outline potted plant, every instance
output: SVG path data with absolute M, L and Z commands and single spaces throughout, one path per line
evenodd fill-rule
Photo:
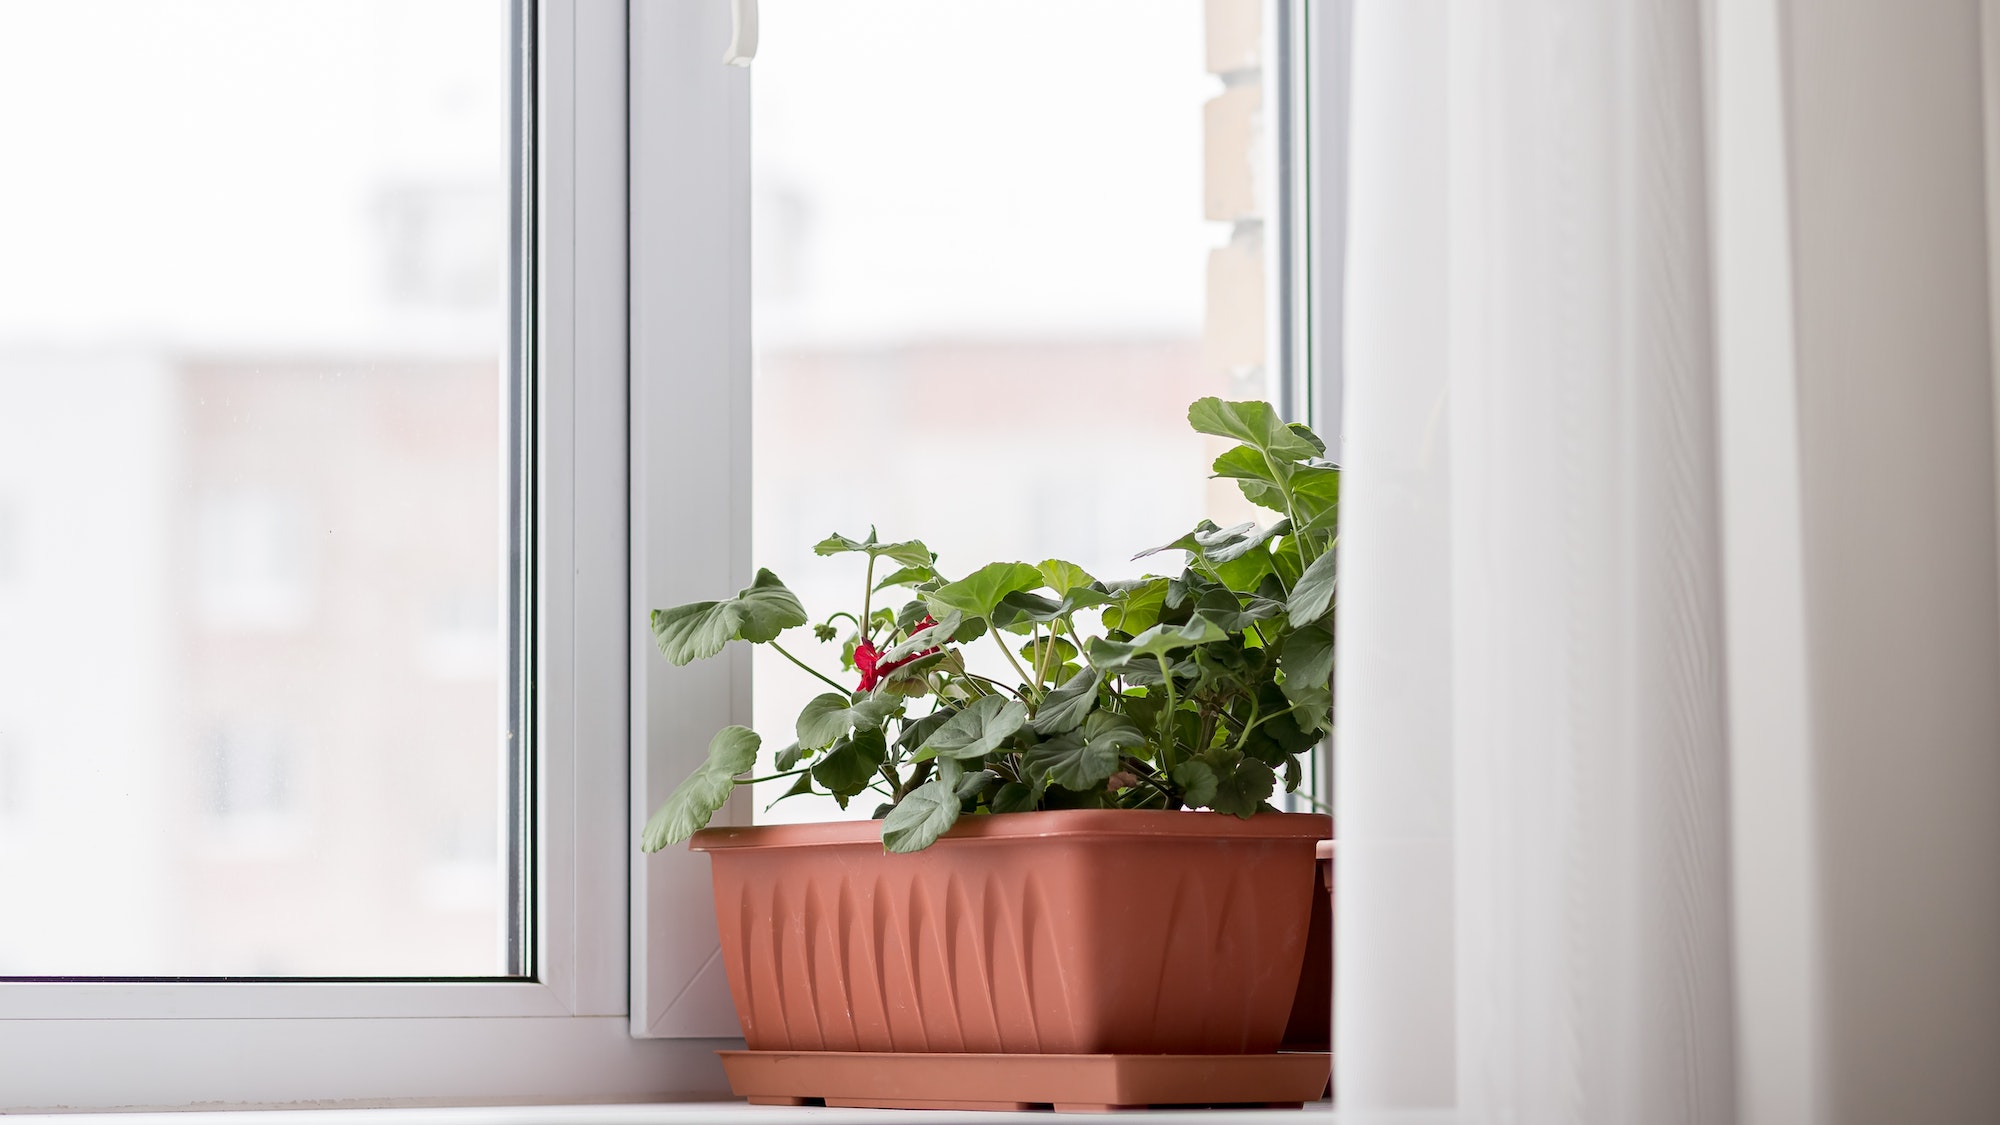
M 677 666 L 715 655 L 733 640 L 769 645 L 829 688 L 805 705 L 771 777 L 795 779 L 790 791 L 877 802 L 871 822 L 705 829 L 757 761 L 761 737 L 739 725 L 718 732 L 703 763 L 645 825 L 646 851 L 688 841 L 711 854 L 723 957 L 749 1050 L 725 1055 L 734 1085 L 755 1099 L 875 1105 L 1072 1105 L 1311 1100 L 1324 1084 L 1326 1055 L 1277 1055 L 1301 971 L 1315 886 L 1314 845 L 1331 834 L 1326 816 L 1276 812 L 1271 799 L 1301 785 L 1301 760 L 1330 730 L 1338 472 L 1309 428 L 1284 422 L 1268 404 L 1203 398 L 1188 410 L 1193 429 L 1237 441 L 1212 466 L 1278 519 L 1221 529 L 1210 521 L 1136 558 L 1180 552 L 1186 565 L 1175 575 L 1102 582 L 1069 561 L 997 562 L 954 576 L 922 542 L 829 536 L 815 553 L 865 557 L 860 608 L 817 621 L 768 569 L 734 597 L 655 611 L 650 622 L 662 653 Z M 821 672 L 778 640 L 809 623 L 820 644 L 840 643 L 839 673 Z M 966 658 L 977 644 L 1004 654 L 1006 674 L 982 675 Z

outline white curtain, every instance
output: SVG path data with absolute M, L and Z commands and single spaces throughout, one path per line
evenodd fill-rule
M 1454 1105 L 1467 1119 L 1557 1123 L 1726 1121 L 1733 1115 L 1726 714 L 1699 4 L 1690 0 L 1360 0 L 1354 38 L 1339 760 L 1340 891 L 1336 1086 L 1342 1107 Z
M 1437 1107 L 1454 1122 L 1743 1124 L 2000 1122 L 2000 493 L 1989 249 L 2000 259 L 2000 1 L 1836 0 L 1355 0 L 1351 84 L 1337 800 L 1336 1094 L 1343 1111 Z

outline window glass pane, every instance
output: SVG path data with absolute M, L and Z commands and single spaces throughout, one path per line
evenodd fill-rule
M 483 0 L 0 0 L 0 463 L 0 976 L 496 976 L 516 972 L 507 668 L 511 470 L 504 433 L 515 406 L 502 356 L 508 310 L 508 13 Z
M 925 539 L 955 575 L 994 560 L 1070 559 L 1105 579 L 1143 573 L 1134 552 L 1176 538 L 1204 515 L 1226 524 L 1254 517 L 1233 487 L 1206 479 L 1217 445 L 1187 429 L 1185 407 L 1198 396 L 1273 398 L 1264 241 L 1275 147 L 1267 127 L 1262 4 L 1166 0 L 765 0 L 753 81 L 755 558 L 791 584 L 815 615 L 861 611 L 862 564 L 812 556 L 812 544 L 829 533 Z M 756 721 L 771 751 L 785 745 L 799 707 L 825 686 L 762 648 L 756 656 Z M 795 798 L 762 811 L 790 781 L 759 784 L 759 817 L 771 822 L 837 816 L 830 803 Z M 839 643 L 805 641 L 803 656 L 845 683 Z M 1010 678 L 1004 658 L 986 641 L 970 647 L 975 671 Z M 847 815 L 867 816 L 880 799 L 865 793 Z

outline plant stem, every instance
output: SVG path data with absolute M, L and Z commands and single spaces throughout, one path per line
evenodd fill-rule
M 1122 757 L 1122 763 L 1129 771 L 1155 788 L 1170 802 L 1175 800 L 1175 794 L 1161 782 L 1151 769 L 1137 759 L 1128 755 Z
M 861 632 L 864 640 L 870 639 L 872 635 L 871 609 L 873 586 L 872 576 L 876 560 L 875 553 L 869 551 L 864 583 L 864 591 L 863 610 L 861 616 Z
M 737 779 L 736 784 L 741 785 L 772 781 L 795 776 L 809 771 L 812 767 L 807 766 L 789 771 L 765 776 L 742 779 Z
M 1090 664 L 1085 650 L 1084 640 L 1078 632 L 1074 624 L 1072 615 L 1066 615 L 1060 619 L 1060 623 L 1069 634 L 1071 642 L 1086 665 Z
M 1260 704 L 1253 694 L 1252 699 L 1252 709 L 1250 719 L 1245 724 L 1233 748 L 1236 753 L 1240 754 L 1245 743 L 1249 732 L 1259 723 Z
M 1301 544 L 1301 557 L 1302 567 L 1310 564 L 1316 556 L 1307 557 L 1307 552 L 1312 545 L 1310 539 L 1297 516 L 1295 505 L 1289 485 L 1290 473 L 1280 474 L 1275 461 L 1267 451 L 1259 450 L 1274 480 L 1282 480 L 1281 490 L 1285 496 L 1286 512 L 1292 526 L 1292 532 Z
M 1290 713 L 1289 709 L 1279 710 L 1263 716 L 1245 726 L 1239 737 L 1237 748 L 1240 749 L 1249 732 L 1269 721 Z
M 1175 762 L 1173 752 L 1175 736 L 1175 714 L 1177 703 L 1171 668 L 1164 653 L 1155 657 L 1159 664 L 1167 696 L 1167 705 L 1163 712 L 1162 755 L 1162 765 L 1170 774 Z
M 851 696 L 851 691 L 847 688 L 808 665 L 776 643 L 771 640 L 770 647 L 802 669 L 840 692 L 844 698 Z
M 990 633 L 993 637 L 1007 659 L 1024 681 L 1028 680 L 1028 674 L 1016 657 L 1007 642 L 1003 639 L 1001 631 L 993 628 Z M 1038 685 L 1025 684 L 1035 695 L 1038 700 L 1041 694 Z
M 1017 698 L 1021 698 L 1021 693 L 1016 689 L 997 680 L 967 671 L 960 674 L 964 678 L 976 682 L 975 687 L 979 684 L 989 684 L 1007 692 Z

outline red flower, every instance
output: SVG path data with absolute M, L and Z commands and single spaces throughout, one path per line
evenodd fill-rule
M 877 668 L 881 653 L 870 641 L 862 640 L 857 645 L 853 653 L 853 662 L 861 677 L 860 688 L 864 691 L 873 690 L 880 678 Z
M 865 639 L 858 643 L 853 654 L 853 662 L 861 677 L 860 688 L 864 691 L 871 691 L 894 670 L 939 650 L 936 646 L 899 659 L 884 663 L 881 659 L 883 651 Z M 911 629 L 912 634 L 935 625 L 934 621 L 927 615 Z

